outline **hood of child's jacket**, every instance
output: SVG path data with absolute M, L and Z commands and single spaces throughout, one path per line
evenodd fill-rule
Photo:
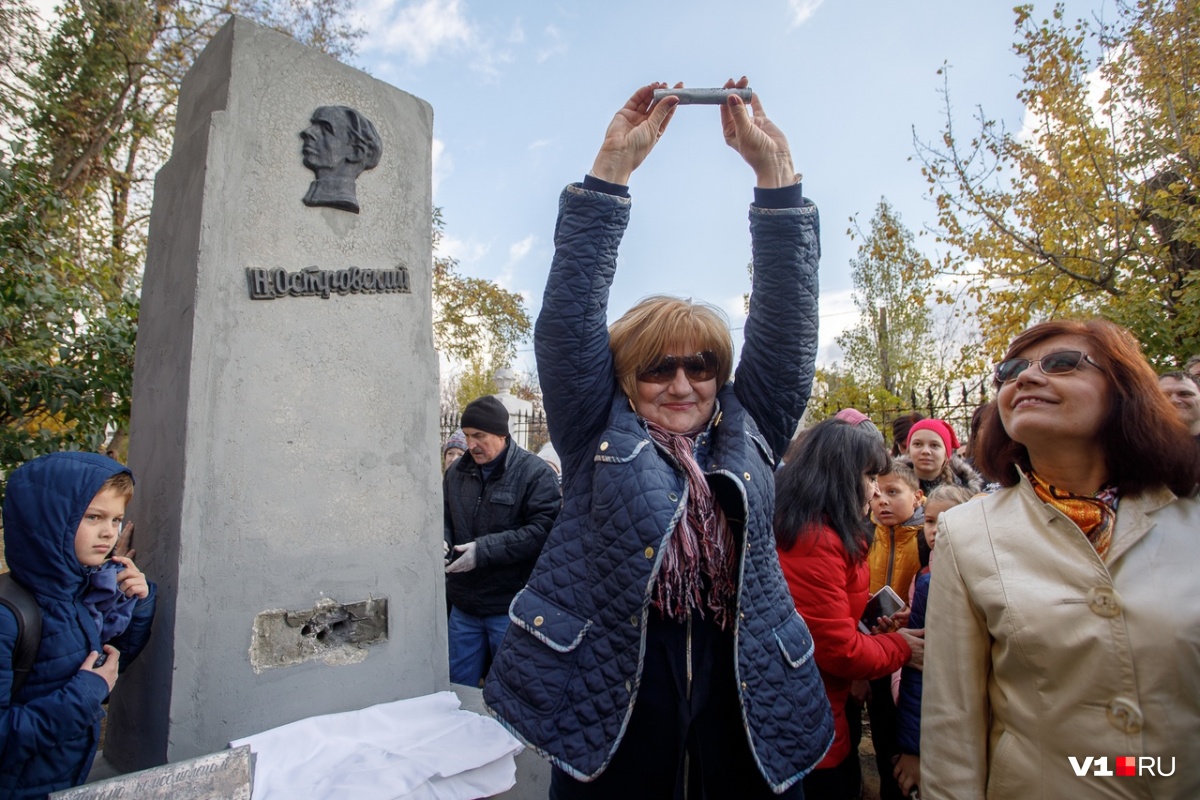
M 129 470 L 112 459 L 95 453 L 61 452 L 39 457 L 17 469 L 9 477 L 3 509 L 5 560 L 15 577 L 37 595 L 56 597 L 72 597 L 87 570 L 78 561 L 75 554 L 75 534 L 83 515 L 92 499 L 109 477 Z

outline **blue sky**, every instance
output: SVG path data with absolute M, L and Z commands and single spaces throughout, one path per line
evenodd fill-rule
M 700 2 L 486 2 L 463 0 L 359 0 L 357 8 L 369 30 L 357 62 L 377 77 L 432 103 L 435 115 L 434 198 L 444 211 L 449 239 L 445 251 L 459 259 L 463 272 L 491 279 L 523 295 L 536 316 L 551 256 L 557 198 L 565 183 L 580 179 L 591 164 L 609 119 L 637 86 L 657 79 L 699 87 L 720 85 L 727 78 L 748 75 L 768 114 L 787 134 L 807 193 L 822 215 L 821 361 L 837 358 L 833 337 L 855 321 L 848 264 L 856 248 L 845 232 L 854 214 L 866 225 L 880 197 L 886 196 L 914 232 L 933 221 L 933 208 L 914 156 L 913 134 L 934 140 L 942 129 L 941 67 L 947 63 L 958 126 L 965 131 L 976 105 L 1018 130 L 1023 121 L 1011 2 L 947 0 L 904 2 L 829 0 L 763 0 L 751 6 Z M 609 308 L 613 319 L 646 294 L 665 292 L 704 299 L 725 309 L 739 343 L 749 250 L 746 210 L 752 196 L 753 174 L 721 138 L 716 107 L 681 107 L 666 136 L 632 180 L 633 211 Z M 1070 18 L 1103 10 L 1102 1 L 1066 3 Z M 532 367 L 531 345 L 524 345 L 516 367 Z M 1053 7 L 1039 0 L 1035 8 L 1040 19 Z M 918 244 L 932 253 L 930 236 Z
M 822 229 L 820 362 L 827 364 L 839 356 L 833 337 L 855 322 L 849 264 L 856 247 L 845 232 L 853 215 L 866 227 L 880 196 L 886 197 L 914 232 L 933 222 L 934 210 L 914 155 L 913 134 L 935 140 L 943 129 L 942 68 L 946 63 L 958 131 L 968 132 L 976 105 L 1017 131 L 1025 114 L 1017 98 L 1021 65 L 1014 53 L 1013 0 L 765 0 L 740 6 L 703 0 L 684 2 L 565 0 L 355 0 L 354 14 L 367 32 L 354 63 L 370 73 L 431 103 L 434 110 L 434 201 L 443 208 L 448 234 L 443 252 L 458 258 L 463 273 L 484 277 L 521 294 L 535 317 L 549 266 L 558 194 L 589 169 L 609 119 L 637 87 L 656 79 L 704 88 L 746 74 L 770 117 L 787 133 L 806 193 L 821 209 Z M 750 248 L 746 213 L 752 197 L 753 173 L 722 141 L 716 107 L 681 107 L 664 139 L 631 181 L 634 214 L 623 244 L 610 306 L 612 320 L 647 294 L 667 293 L 701 298 L 726 310 L 736 343 L 740 344 Z M 1111 0 L 1066 0 L 1068 19 L 1111 11 Z M 533 369 L 532 344 L 526 343 L 514 365 L 520 371 Z M 1051 14 L 1052 2 L 1035 0 L 1037 19 Z M 936 247 L 928 235 L 917 244 L 932 255 Z

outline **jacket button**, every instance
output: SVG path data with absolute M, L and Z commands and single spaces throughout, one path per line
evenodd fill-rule
M 1131 701 L 1125 698 L 1117 697 L 1110 701 L 1107 708 L 1107 719 L 1117 729 L 1127 734 L 1136 734 L 1142 730 L 1143 722 L 1143 716 L 1139 708 Z
M 751 475 L 748 471 L 744 473 L 744 478 L 747 482 L 751 480 Z
M 600 448 L 601 452 L 602 452 L 606 451 L 609 447 L 609 443 L 606 441 L 600 444 Z
M 631 625 L 635 626 L 639 626 L 639 620 L 638 616 L 634 615 L 630 617 L 630 621 Z
M 740 611 L 739 616 L 741 620 L 745 620 L 745 612 L 741 612 Z
M 644 552 L 645 557 L 648 559 L 652 559 L 654 556 L 654 547 L 647 547 Z
M 631 693 L 632 691 L 632 686 L 631 681 L 627 680 L 626 680 L 624 685 L 627 692 Z
M 677 502 L 678 500 L 678 495 L 674 492 L 670 492 L 668 495 L 670 501 L 673 502 Z
M 1092 612 L 1102 617 L 1110 618 L 1118 616 L 1121 612 L 1121 603 L 1120 598 L 1116 591 L 1108 587 L 1094 587 L 1088 591 L 1087 602 Z
M 544 618 L 540 615 L 533 618 L 533 623 L 535 627 L 540 627 L 544 622 Z
M 747 683 L 743 681 L 742 683 L 741 681 L 741 688 L 743 691 L 747 691 L 748 689 Z

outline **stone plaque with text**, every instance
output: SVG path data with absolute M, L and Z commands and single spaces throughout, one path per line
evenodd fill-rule
M 253 770 L 251 750 L 249 746 L 242 747 L 121 776 L 50 794 L 51 800 L 225 800 L 250 800 L 253 781 Z

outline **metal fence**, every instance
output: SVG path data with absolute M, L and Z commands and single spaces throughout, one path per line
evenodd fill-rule
M 530 413 L 520 412 L 509 415 L 509 430 L 513 440 L 526 449 L 536 453 L 550 440 L 544 412 L 536 410 Z M 440 427 L 441 443 L 445 441 L 459 427 L 460 413 L 455 412 L 441 414 Z
M 957 386 L 930 387 L 921 392 L 911 391 L 906 402 L 868 402 L 855 408 L 871 418 L 884 434 L 890 445 L 892 420 L 898 416 L 916 411 L 928 418 L 940 418 L 949 422 L 962 441 L 966 441 L 972 414 L 978 406 L 990 400 L 987 381 L 981 381 L 972 388 L 964 384 Z M 518 412 L 509 416 L 509 429 L 514 441 L 534 453 L 550 441 L 544 411 L 536 410 L 528 413 Z M 444 442 L 459 427 L 460 413 L 442 413 L 440 420 L 440 441 Z M 838 404 L 819 404 L 822 418 L 832 416 L 843 408 Z
M 855 408 L 869 417 L 884 433 L 886 439 L 891 443 L 891 421 L 897 417 L 914 411 L 928 418 L 937 418 L 945 420 L 949 423 L 962 443 L 967 441 L 971 418 L 976 408 L 992 399 L 988 394 L 989 381 L 983 380 L 973 387 L 963 384 L 957 387 L 948 386 L 927 388 L 924 392 L 911 391 L 907 403 L 866 403 Z M 843 407 L 833 404 L 821 404 L 824 418 L 835 415 Z

